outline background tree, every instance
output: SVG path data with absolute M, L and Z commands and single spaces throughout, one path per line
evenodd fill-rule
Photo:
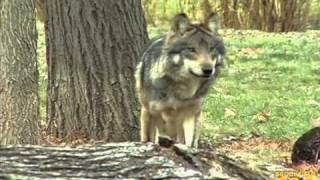
M 35 18 L 34 13 L 35 5 L 33 0 L 0 0 L 0 85 L 0 144 L 37 144 L 38 142 L 39 129 L 38 124 L 38 76 L 36 56 L 36 42 L 37 38 Z
M 117 0 L 51 0 L 45 2 L 46 14 L 46 35 L 48 70 L 48 126 L 51 133 L 60 138 L 67 137 L 80 133 L 86 138 L 101 139 L 108 141 L 115 141 L 138 140 L 138 104 L 135 97 L 134 86 L 134 71 L 144 45 L 148 39 L 145 22 L 140 1 L 132 0 L 121 1 Z
M 317 0 L 207 0 L 214 11 L 218 12 L 221 22 L 222 27 L 240 29 L 255 29 L 272 32 L 303 31 L 311 23 L 317 23 L 315 19 L 319 17 L 316 13 L 310 13 L 310 5 L 313 12 L 319 12 L 319 8 Z M 149 24 L 155 25 L 157 22 L 166 20 L 177 12 L 184 11 L 194 18 L 202 19 L 202 4 L 205 0 L 198 1 L 186 0 L 177 1 L 175 0 L 166 0 L 158 1 L 142 0 L 144 9 L 146 12 L 146 18 Z M 152 7 L 158 7 L 156 9 Z

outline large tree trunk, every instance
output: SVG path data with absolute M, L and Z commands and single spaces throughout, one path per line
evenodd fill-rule
M 40 22 L 44 22 L 45 18 L 44 3 L 45 0 L 35 0 L 36 4 L 36 10 L 37 20 L 42 21 Z
M 46 22 L 48 74 L 48 120 L 49 130 L 60 138 L 77 133 L 83 133 L 87 138 L 100 139 L 111 141 L 138 140 L 138 104 L 135 97 L 134 86 L 134 71 L 144 45 L 147 40 L 147 32 L 140 1 L 134 0 L 48 0 L 45 5 L 46 9 Z
M 38 125 L 38 76 L 36 54 L 36 43 L 37 39 L 35 18 L 34 13 L 35 5 L 33 0 L 0 0 L 0 144 L 27 144 L 34 144 L 38 143 L 39 128 Z

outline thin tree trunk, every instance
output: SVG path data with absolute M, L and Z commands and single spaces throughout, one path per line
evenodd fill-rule
M 39 129 L 38 124 L 38 76 L 36 54 L 37 45 L 36 43 L 37 39 L 35 15 L 34 14 L 35 4 L 33 0 L 0 0 L 0 144 L 37 144 L 38 142 Z
M 117 141 L 138 140 L 138 104 L 135 97 L 134 86 L 134 71 L 143 47 L 147 40 L 147 35 L 145 22 L 140 1 L 132 0 L 49 0 L 45 3 L 47 19 L 46 23 L 48 74 L 48 126 L 50 131 L 60 138 L 70 135 L 75 132 L 81 132 L 88 138 L 110 141 Z

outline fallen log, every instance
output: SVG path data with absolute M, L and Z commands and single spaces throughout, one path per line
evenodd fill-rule
M 252 171 L 230 159 L 222 155 L 218 155 L 208 151 L 200 150 L 190 149 L 183 145 L 176 145 L 171 148 L 163 148 L 157 145 L 150 143 L 145 144 L 134 142 L 128 142 L 124 143 L 113 143 L 94 145 L 64 146 L 46 146 L 24 145 L 5 145 L 0 146 L 0 179 L 42 179 L 46 178 L 53 179 L 70 179 L 74 178 L 87 179 L 121 179 L 125 178 L 144 179 L 185 179 L 192 178 L 199 179 L 208 178 L 212 179 L 217 178 L 228 179 L 232 178 L 243 179 L 270 179 L 267 175 Z

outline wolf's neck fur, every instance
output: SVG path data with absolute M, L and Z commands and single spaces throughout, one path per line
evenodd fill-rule
M 185 101 L 186 100 L 190 100 L 194 98 L 200 86 L 200 81 L 193 78 L 188 78 L 188 80 L 186 81 L 176 81 L 175 86 L 174 84 L 175 88 L 173 90 L 174 97 L 175 97 L 179 100 Z

